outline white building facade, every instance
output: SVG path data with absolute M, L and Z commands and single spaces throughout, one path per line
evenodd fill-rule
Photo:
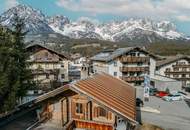
M 153 76 L 155 73 L 156 63 L 156 59 L 157 57 L 142 49 L 138 47 L 131 47 L 127 48 L 120 48 L 114 51 L 108 51 L 100 53 L 95 56 L 91 58 L 93 68 L 93 72 L 95 73 L 99 73 L 103 72 L 124 80 L 134 85 L 142 85 L 142 84 L 144 81 L 144 75 L 147 74 Z
M 156 70 L 156 74 L 168 77 L 168 78 L 172 78 L 177 80 L 182 81 L 182 84 L 184 87 L 190 85 L 190 58 L 186 56 L 175 56 L 171 57 L 167 57 L 163 60 L 157 62 Z

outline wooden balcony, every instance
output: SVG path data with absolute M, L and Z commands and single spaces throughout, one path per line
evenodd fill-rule
M 181 80 L 190 80 L 190 77 L 173 77 L 174 79 Z
M 87 129 L 91 130 L 89 129 L 96 130 L 113 130 L 113 124 L 104 123 L 93 121 L 88 121 L 75 119 L 71 121 L 63 128 L 66 130 L 75 130 L 76 128 L 83 129 Z
M 147 63 L 149 62 L 149 57 L 134 57 L 122 56 L 120 60 L 122 63 L 136 63 L 140 62 Z
M 120 71 L 123 72 L 142 72 L 149 71 L 149 67 L 120 67 Z
M 60 60 L 58 59 L 52 59 L 48 58 L 50 59 L 43 58 L 45 59 L 41 58 L 43 59 L 31 59 L 27 60 L 27 62 L 32 63 L 59 63 Z
M 57 69 L 33 69 L 35 70 L 31 70 L 33 75 L 37 75 L 50 74 L 58 74 L 59 72 L 59 70 Z
M 163 73 L 168 74 L 190 74 L 190 71 L 181 71 L 183 70 L 177 71 L 167 70 Z
M 175 64 L 177 65 L 173 65 L 172 67 L 177 68 L 190 68 L 190 64 Z
M 144 77 L 142 76 L 132 76 L 126 77 L 128 76 L 124 77 L 126 76 L 122 76 L 121 79 L 127 82 L 131 82 L 140 81 L 144 81 Z

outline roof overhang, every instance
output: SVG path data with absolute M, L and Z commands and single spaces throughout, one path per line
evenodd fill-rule
M 87 93 L 84 91 L 80 89 L 76 86 L 74 85 L 70 85 L 70 89 L 75 92 L 79 94 L 81 94 L 85 96 L 92 101 L 95 102 L 101 106 L 112 112 L 118 116 L 126 120 L 131 122 L 133 125 L 137 125 L 138 123 L 137 121 L 129 117 L 115 109 L 104 102 L 91 95 L 88 93 Z

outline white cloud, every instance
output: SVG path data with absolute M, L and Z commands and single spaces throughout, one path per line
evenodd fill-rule
M 190 16 L 182 15 L 177 16 L 175 17 L 180 21 L 186 22 L 190 22 Z
M 187 20 L 188 17 L 190 17 L 190 4 L 189 0 L 59 0 L 55 3 L 59 6 L 64 8 L 68 10 L 86 12 L 94 15 L 95 14 L 111 14 L 123 16 L 132 17 L 147 17 L 159 19 L 170 19 L 170 18 L 174 19 L 183 20 Z
M 5 9 L 8 9 L 13 7 L 19 4 L 20 3 L 16 0 L 5 0 Z

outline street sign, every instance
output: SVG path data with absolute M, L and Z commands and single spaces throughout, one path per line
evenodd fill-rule
M 146 100 L 144 101 L 149 100 L 149 96 L 150 84 L 150 77 L 146 74 L 144 77 L 144 98 Z

